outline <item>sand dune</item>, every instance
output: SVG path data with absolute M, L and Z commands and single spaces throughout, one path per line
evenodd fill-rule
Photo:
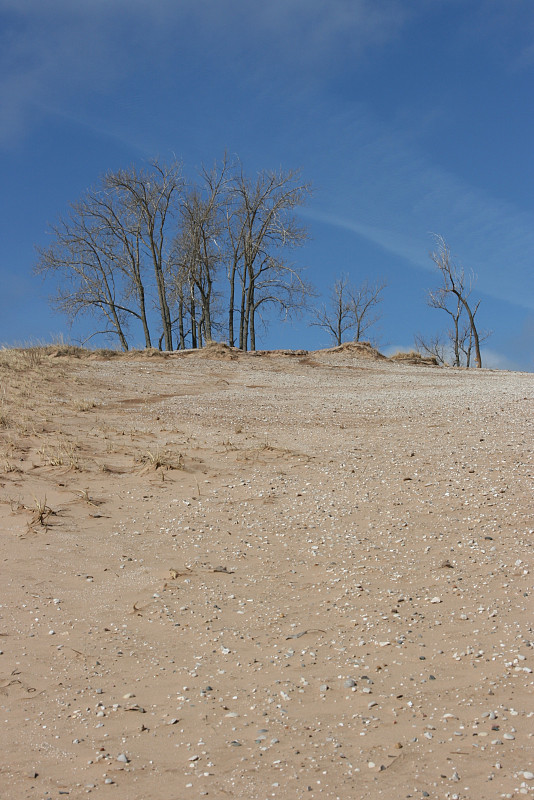
M 69 348 L 0 352 L 0 534 L 3 586 L 0 613 L 0 707 L 4 734 L 0 779 L 2 798 L 107 796 L 132 800 L 194 798 L 508 798 L 534 792 L 532 431 L 534 377 L 528 374 L 452 369 L 397 363 L 352 346 L 316 352 L 244 354 L 218 344 L 202 352 L 87 356 Z

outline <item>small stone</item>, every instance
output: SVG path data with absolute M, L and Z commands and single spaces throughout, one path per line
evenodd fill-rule
M 321 684 L 320 687 L 319 686 L 321 692 L 326 692 L 328 689 L 329 688 L 327 684 Z
M 512 734 L 507 733 L 503 735 L 503 738 L 507 740 L 514 740 L 515 738 L 516 737 Z
M 110 778 L 106 778 L 104 781 L 104 782 L 106 785 L 110 785 L 114 783 L 114 781 Z
M 123 699 L 130 699 L 135 697 L 135 694 L 132 692 L 130 692 L 123 695 Z
M 126 754 L 122 753 L 117 756 L 117 761 L 123 763 L 129 763 L 129 760 Z
M 438 604 L 442 602 L 442 601 L 439 597 L 435 596 L 437 597 L 432 598 L 430 602 L 434 604 Z
M 28 778 L 33 779 L 37 778 L 38 776 L 38 772 L 34 770 L 32 770 L 28 772 Z
M 375 768 L 375 763 L 371 761 L 368 762 L 368 767 L 372 769 L 373 768 Z
M 346 688 L 351 688 L 356 687 L 357 684 L 355 680 L 351 678 L 350 678 L 346 680 L 345 679 L 344 686 Z
M 527 780 L 534 780 L 534 773 L 530 771 L 524 771 L 523 773 L 523 777 Z

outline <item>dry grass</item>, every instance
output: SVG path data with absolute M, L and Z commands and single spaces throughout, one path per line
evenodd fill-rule
M 142 473 L 149 471 L 164 470 L 184 470 L 184 458 L 182 453 L 175 454 L 167 450 L 162 452 L 158 447 L 153 451 L 148 450 L 137 459 L 139 463 L 143 464 Z
M 37 452 L 46 466 L 62 466 L 76 470 L 80 469 L 79 455 L 80 445 L 75 442 L 62 438 L 62 439 L 46 442 Z
M 98 407 L 100 404 L 94 400 L 86 399 L 81 399 L 76 401 L 73 406 L 76 411 L 86 412 Z
M 47 504 L 46 495 L 42 501 L 34 497 L 35 503 L 33 511 L 32 523 L 37 523 L 45 527 L 48 519 L 54 512 L 52 510 Z
M 416 364 L 433 365 L 437 366 L 439 361 L 433 356 L 425 356 L 418 351 L 414 350 L 408 351 L 399 351 L 390 356 L 390 360 L 403 363 Z

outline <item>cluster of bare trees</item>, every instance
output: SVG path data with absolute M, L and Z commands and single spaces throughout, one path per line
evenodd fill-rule
M 379 321 L 380 317 L 377 308 L 383 298 L 382 294 L 387 285 L 385 279 L 379 279 L 373 282 L 366 280 L 359 286 L 354 286 L 349 280 L 347 274 L 336 279 L 330 291 L 329 303 L 323 305 L 315 310 L 315 320 L 311 324 L 328 332 L 336 345 L 341 345 L 346 336 L 350 336 L 352 341 L 361 341 L 363 337 L 368 335 L 369 329 Z
M 311 190 L 296 171 L 261 172 L 249 179 L 238 160 L 230 164 L 226 158 L 211 169 L 202 168 L 195 183 L 186 182 L 180 163 L 162 164 L 155 162 L 140 170 L 135 167 L 105 174 L 51 229 L 52 244 L 38 250 L 37 272 L 56 277 L 57 290 L 53 304 L 72 321 L 82 315 L 92 314 L 98 322 L 92 335 L 112 334 L 126 351 L 142 330 L 146 347 L 158 346 L 167 349 L 201 346 L 218 334 L 244 350 L 255 349 L 257 323 L 266 307 L 277 307 L 284 317 L 301 309 L 311 290 L 299 270 L 287 260 L 287 253 L 307 240 L 307 232 L 297 221 L 295 210 L 305 202 Z
M 490 332 L 479 332 L 476 321 L 476 315 L 480 305 L 480 300 L 474 303 L 470 298 L 475 278 L 473 272 L 466 275 L 465 270 L 453 260 L 450 249 L 443 237 L 435 235 L 436 249 L 430 255 L 440 275 L 441 284 L 437 289 L 429 291 L 427 301 L 429 306 L 443 311 L 450 317 L 450 326 L 445 333 L 439 333 L 429 338 L 416 333 L 415 343 L 419 351 L 434 356 L 442 365 L 451 360 L 453 366 L 471 366 L 473 355 L 477 367 L 482 367 L 480 343 L 490 336 Z
M 82 315 L 92 315 L 96 321 L 89 339 L 98 334 L 113 335 L 125 351 L 143 335 L 145 346 L 169 350 L 200 347 L 219 336 L 240 349 L 256 349 L 257 322 L 267 320 L 266 309 L 276 309 L 284 319 L 307 308 L 315 292 L 287 255 L 307 240 L 307 231 L 298 221 L 297 212 L 311 193 L 298 171 L 263 171 L 250 178 L 237 159 L 229 163 L 226 155 L 221 162 L 200 170 L 195 181 L 186 181 L 180 163 L 163 164 L 156 161 L 143 168 L 132 167 L 107 173 L 51 229 L 51 245 L 38 249 L 36 272 L 56 278 L 55 307 L 73 322 Z M 480 303 L 470 300 L 474 278 L 455 263 L 443 237 L 436 236 L 436 250 L 430 254 L 441 278 L 441 285 L 428 293 L 427 304 L 448 314 L 451 324 L 446 332 L 429 338 L 418 334 L 414 339 L 419 350 L 456 366 L 482 366 L 480 344 L 489 334 L 478 332 L 476 317 Z M 344 274 L 332 284 L 328 301 L 314 310 L 311 324 L 324 329 L 338 346 L 346 337 L 359 342 L 380 318 L 378 311 L 387 284 L 383 278 L 354 286 Z

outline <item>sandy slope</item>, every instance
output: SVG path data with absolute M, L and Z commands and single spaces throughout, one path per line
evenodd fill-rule
M 199 798 L 498 798 L 534 794 L 533 606 L 532 433 L 534 375 L 395 364 L 354 351 L 238 356 L 226 348 L 201 353 L 107 359 L 0 354 L 0 532 L 2 575 L 0 619 L 1 798 L 115 797 L 131 800 Z

